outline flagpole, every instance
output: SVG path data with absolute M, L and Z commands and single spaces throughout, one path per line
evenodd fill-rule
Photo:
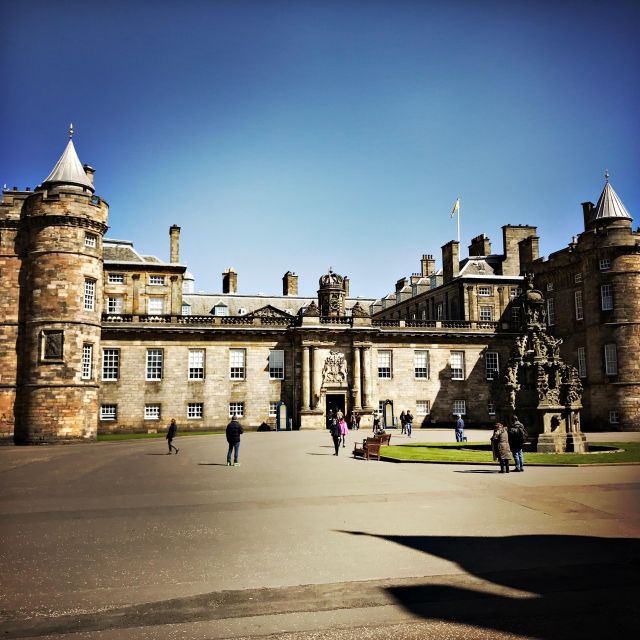
M 458 245 L 460 242 L 460 200 L 458 197 L 457 226 L 457 237 Z

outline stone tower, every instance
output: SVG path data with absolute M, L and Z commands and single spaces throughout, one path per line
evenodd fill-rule
M 330 317 L 345 316 L 345 301 L 347 293 L 348 279 L 334 273 L 330 267 L 328 273 L 322 276 L 319 280 L 318 298 L 320 311 L 320 316 Z
M 15 443 L 20 444 L 91 440 L 96 438 L 98 415 L 98 391 L 103 279 L 102 240 L 107 228 L 108 204 L 94 194 L 93 169 L 80 163 L 71 139 L 73 132 L 70 128 L 70 139 L 61 157 L 50 174 L 36 190 L 24 200 L 20 217 L 17 244 L 21 260 L 19 319 L 18 323 L 15 419 Z

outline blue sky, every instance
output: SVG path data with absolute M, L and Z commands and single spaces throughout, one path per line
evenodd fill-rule
M 65 147 L 69 121 L 76 127 L 74 140 L 80 159 L 96 168 L 96 191 L 110 203 L 110 237 L 132 239 L 140 251 L 168 259 L 168 227 L 175 222 L 182 227 L 181 258 L 196 276 L 196 290 L 220 291 L 222 270 L 231 265 L 239 272 L 239 293 L 279 293 L 284 271 L 299 273 L 301 294 L 313 294 L 327 266 L 351 278 L 351 294 L 375 298 L 392 290 L 396 279 L 418 270 L 422 253 L 433 253 L 440 266 L 441 246 L 457 234 L 449 214 L 457 196 L 461 197 L 461 255 L 466 256 L 470 238 L 484 231 L 492 240 L 494 253 L 502 252 L 501 226 L 510 223 L 538 225 L 543 255 L 565 246 L 582 227 L 581 201 L 597 199 L 608 167 L 612 183 L 638 225 L 640 221 L 639 2 L 539 2 L 279 1 L 60 1 L 1 0 L 0 65 L 4 94 L 0 104 L 0 184 L 34 187 L 45 178 Z

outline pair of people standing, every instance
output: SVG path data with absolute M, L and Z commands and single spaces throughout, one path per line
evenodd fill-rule
M 510 458 L 513 454 L 515 465 L 514 472 L 524 472 L 523 455 L 523 447 L 527 437 L 526 430 L 521 422 L 519 422 L 518 417 L 514 415 L 512 427 L 506 427 L 500 423 L 496 423 L 494 432 L 491 438 L 494 460 L 498 460 L 500 465 L 500 473 L 509 473 L 510 469 Z
M 335 451 L 334 455 L 338 457 L 341 442 L 344 449 L 347 436 L 349 430 L 347 424 L 341 411 L 338 411 L 335 417 L 331 419 L 330 429 Z
M 357 412 L 352 412 L 350 418 L 350 425 L 352 430 L 359 430 L 359 428 L 361 417 L 359 413 Z
M 407 412 L 402 411 L 400 415 L 401 429 L 401 434 L 406 434 L 411 438 L 412 430 L 413 416 L 409 410 L 405 411 Z

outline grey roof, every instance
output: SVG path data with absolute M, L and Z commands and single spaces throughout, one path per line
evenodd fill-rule
M 603 190 L 596 206 L 591 212 L 589 222 L 594 222 L 601 219 L 620 218 L 627 219 L 631 219 L 631 216 L 626 209 L 624 205 L 608 180 L 608 174 L 605 174 L 606 182 Z
M 459 269 L 459 275 L 466 277 L 473 275 L 493 276 L 501 272 L 503 256 L 491 255 L 489 256 L 471 256 L 461 261 Z
M 143 257 L 135 250 L 132 243 L 128 241 L 121 241 L 104 239 L 103 244 L 103 258 L 105 262 L 125 262 L 129 263 L 134 262 L 143 263 L 144 261 Z
M 70 139 L 62 155 L 47 178 L 44 180 L 43 185 L 66 184 L 81 186 L 88 189 L 93 193 L 94 189 L 80 162 L 71 139 Z

